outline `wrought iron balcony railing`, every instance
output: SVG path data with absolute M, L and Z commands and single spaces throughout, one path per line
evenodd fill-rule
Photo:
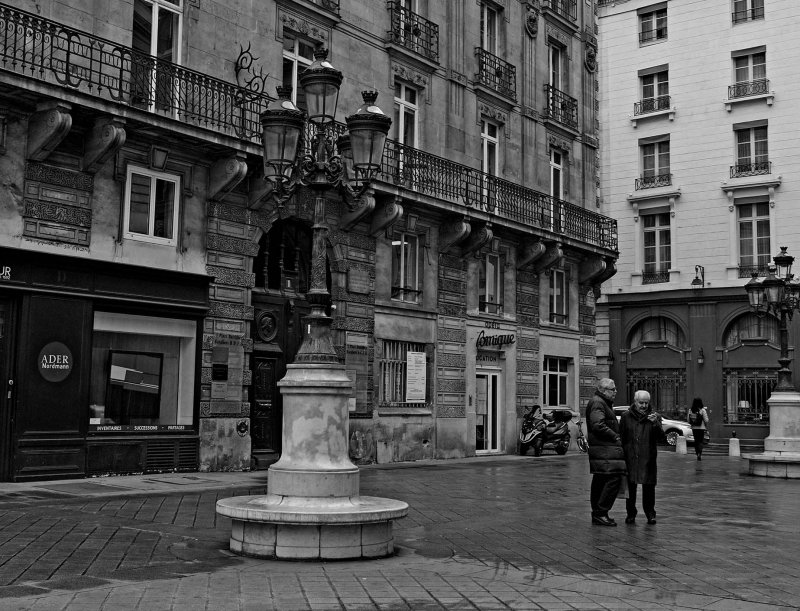
M 764 175 L 771 174 L 771 162 L 767 161 L 759 162 L 741 164 L 737 164 L 730 167 L 730 178 Z
M 738 268 L 738 278 L 751 278 L 753 273 L 760 277 L 766 277 L 769 269 L 769 264 L 765 263 L 764 264 L 754 265 L 746 265 L 740 264 Z
M 572 129 L 578 130 L 578 103 L 576 99 L 548 84 L 544 86 L 546 97 L 546 105 L 545 112 L 546 116 Z
M 545 8 L 549 8 L 558 14 L 572 21 L 577 21 L 577 0 L 545 0 L 544 5 Z
M 439 59 L 439 26 L 402 6 L 398 0 L 392 0 L 387 3 L 390 13 L 391 30 L 389 32 L 389 41 L 404 47 L 428 59 L 438 63 Z
M 728 98 L 731 99 L 751 96 L 768 93 L 769 89 L 769 79 L 759 79 L 754 81 L 744 82 L 740 82 L 728 87 Z
M 635 180 L 635 190 L 645 189 L 658 187 L 669 186 L 672 184 L 672 173 L 662 173 L 655 175 L 645 175 Z
M 732 22 L 734 24 L 751 20 L 764 19 L 764 6 L 755 7 L 741 11 L 732 12 Z
M 0 69 L 85 93 L 104 99 L 145 110 L 189 124 L 216 130 L 236 137 L 261 142 L 260 115 L 271 99 L 259 91 L 244 88 L 156 58 L 115 43 L 5 5 L 0 5 Z
M 670 109 L 671 102 L 671 96 L 667 95 L 663 95 L 652 98 L 647 98 L 635 103 L 634 106 L 634 116 Z
M 639 39 L 640 44 L 642 44 L 656 41 L 666 39 L 668 31 L 667 26 L 663 26 L 655 28 L 641 31 L 640 30 Z
M 662 268 L 657 270 L 643 270 L 642 279 L 642 284 L 646 284 L 669 283 L 669 268 Z
M 477 47 L 475 51 L 479 66 L 479 70 L 476 76 L 476 80 L 481 84 L 495 91 L 512 100 L 516 100 L 516 68 L 511 64 L 481 48 Z

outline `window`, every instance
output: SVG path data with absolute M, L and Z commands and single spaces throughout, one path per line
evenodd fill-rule
M 554 89 L 563 90 L 564 72 L 568 63 L 565 60 L 565 50 L 560 46 L 552 43 L 548 45 L 549 63 L 549 83 Z
M 649 12 L 639 14 L 640 31 L 639 38 L 641 44 L 649 43 L 667 39 L 667 9 L 663 8 Z
M 498 143 L 499 125 L 493 122 L 483 119 L 481 123 L 482 127 L 481 132 L 482 154 L 482 171 L 492 176 L 496 176 L 498 172 Z
M 505 265 L 503 256 L 495 253 L 488 253 L 484 261 L 480 263 L 479 278 L 479 289 L 480 293 L 479 308 L 481 312 L 499 315 L 503 313 L 504 277 L 504 269 Z
M 394 102 L 395 112 L 395 123 L 397 131 L 397 139 L 399 143 L 412 147 L 417 147 L 417 128 L 418 94 L 417 90 L 401 82 L 395 82 Z
M 550 154 L 550 195 L 558 199 L 563 199 L 563 156 L 560 150 L 551 149 Z
M 89 420 L 91 432 L 138 430 L 172 430 L 191 429 L 193 422 L 194 377 L 197 327 L 194 321 L 104 312 L 96 312 L 93 325 Z
M 131 63 L 132 93 L 133 103 L 147 107 L 149 111 L 170 109 L 175 106 L 174 102 L 177 92 L 173 78 L 175 72 L 169 65 L 159 66 L 160 62 L 167 64 L 181 64 L 180 52 L 182 0 L 134 0 L 132 35 L 132 47 L 135 53 Z M 156 58 L 155 66 L 143 56 Z
M 626 376 L 626 385 L 628 397 L 632 399 L 636 390 L 645 390 L 651 394 L 651 404 L 656 412 L 667 418 L 680 419 L 685 421 L 688 410 L 686 395 L 686 375 L 684 370 L 678 369 L 665 369 L 654 370 L 637 369 L 628 369 Z
M 771 256 L 769 206 L 768 202 L 737 205 L 740 277 L 748 277 L 754 272 L 765 275 L 768 267 L 771 262 Z
M 776 318 L 769 316 L 759 316 L 755 314 L 749 313 L 736 319 L 729 327 L 725 336 L 724 345 L 729 348 L 741 345 L 745 341 L 751 339 L 765 340 L 770 343 L 776 346 L 780 344 L 778 324 Z
M 568 324 L 568 288 L 567 273 L 563 270 L 554 269 L 550 271 L 549 286 L 549 318 L 550 322 L 563 325 Z
M 671 319 L 664 317 L 650 317 L 640 323 L 631 334 L 628 346 L 631 349 L 641 348 L 646 342 L 659 343 L 679 348 L 685 348 L 685 342 L 683 332 L 676 322 Z
M 390 340 L 384 340 L 382 354 L 379 360 L 379 383 L 378 400 L 380 405 L 400 406 L 406 404 L 407 400 L 408 367 L 409 353 L 425 353 L 425 344 Z M 426 375 L 425 386 L 425 399 L 428 400 L 427 377 Z M 421 402 L 415 401 L 408 404 L 412 406 L 419 406 Z
M 740 129 L 735 130 L 737 149 L 737 162 L 731 172 L 731 177 L 749 176 L 763 174 L 769 174 L 771 170 L 768 155 L 768 130 L 767 125 Z
M 637 189 L 667 186 L 671 184 L 670 161 L 670 141 L 667 139 L 658 141 L 641 143 L 640 148 L 642 168 L 642 173 L 641 177 L 636 184 Z
M 129 166 L 127 172 L 123 228 L 123 234 L 125 238 L 169 245 L 177 245 L 180 180 L 179 176 Z
M 729 88 L 729 98 L 736 98 L 760 94 L 767 93 L 769 86 L 769 82 L 766 77 L 766 54 L 764 50 L 756 53 L 734 56 L 733 58 L 734 74 L 734 85 Z
M 421 269 L 421 236 L 403 232 L 396 235 L 392 242 L 392 282 L 391 293 L 392 299 L 413 303 L 418 303 L 422 294 Z
M 734 0 L 733 5 L 732 22 L 736 23 L 764 18 L 764 0 Z
M 670 217 L 669 213 L 642 215 L 643 228 L 644 256 L 643 284 L 669 282 L 669 270 L 671 262 L 671 248 Z
M 495 8 L 482 2 L 481 7 L 480 24 L 481 46 L 482 49 L 494 55 L 497 55 L 498 44 L 498 13 Z
M 641 83 L 642 99 L 637 114 L 668 109 L 670 105 L 669 90 L 668 71 L 664 70 L 656 73 L 643 75 L 640 77 Z
M 307 110 L 305 99 L 305 94 L 299 86 L 298 75 L 313 62 L 314 45 L 308 41 L 297 37 L 284 30 L 283 51 L 283 74 L 282 85 L 292 87 L 292 100 L 301 110 Z
M 543 366 L 542 385 L 544 394 L 543 403 L 549 407 L 563 407 L 569 405 L 567 393 L 568 385 L 568 371 L 569 359 L 545 356 Z

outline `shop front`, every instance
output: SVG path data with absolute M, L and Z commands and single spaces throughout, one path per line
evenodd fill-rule
M 93 261 L 79 258 L 0 248 L 0 374 L 3 380 L 0 404 L 0 480 L 17 481 L 176 470 L 195 471 L 198 463 L 198 414 L 201 322 L 207 310 L 209 278 L 205 276 Z

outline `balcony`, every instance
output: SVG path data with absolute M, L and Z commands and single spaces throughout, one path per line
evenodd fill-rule
M 732 12 L 732 23 L 735 24 L 753 20 L 764 19 L 764 6 L 755 7 L 741 11 Z
M 759 277 L 766 277 L 768 272 L 769 264 L 764 264 L 758 265 L 746 265 L 740 264 L 738 267 L 738 278 L 751 278 L 754 273 Z
M 393 0 L 387 3 L 390 13 L 391 29 L 388 33 L 390 42 L 398 45 L 434 62 L 439 63 L 439 26 L 402 6 L 400 2 Z
M 730 177 L 733 178 L 767 175 L 771 174 L 771 162 L 767 161 L 763 161 L 761 162 L 747 163 L 730 166 Z
M 566 19 L 570 20 L 574 22 L 577 21 L 577 0 L 544 0 L 543 4 L 543 8 L 547 9 L 547 8 Z
M 475 77 L 477 82 L 489 89 L 496 92 L 513 101 L 516 101 L 516 68 L 511 64 L 481 48 L 476 48 L 475 51 L 479 66 L 479 70 Z
M 668 31 L 667 26 L 666 26 L 640 31 L 639 38 L 640 45 L 656 42 L 662 40 L 666 40 Z
M 671 96 L 666 95 L 656 97 L 643 99 L 642 101 L 634 103 L 634 116 L 636 116 L 670 109 L 671 101 Z
M 557 89 L 551 85 L 544 85 L 546 97 L 546 107 L 544 113 L 546 117 L 573 130 L 578 130 L 578 103 L 576 99 Z
M 672 185 L 672 173 L 662 173 L 662 174 L 643 176 L 635 180 L 635 190 L 639 190 L 653 188 L 668 186 Z
M 769 79 L 760 79 L 752 81 L 737 83 L 728 87 L 728 98 L 733 99 L 758 95 L 767 94 L 769 91 Z
M 0 69 L 8 72 L 93 96 L 104 100 L 153 113 L 194 126 L 210 129 L 235 137 L 261 143 L 260 113 L 267 108 L 270 98 L 258 91 L 250 90 L 156 58 L 112 42 L 11 7 L 0 5 L 0 34 L 2 41 L 0 52 Z
M 668 267 L 663 267 L 658 270 L 643 270 L 642 275 L 642 284 L 649 284 L 668 283 L 670 279 L 670 275 Z

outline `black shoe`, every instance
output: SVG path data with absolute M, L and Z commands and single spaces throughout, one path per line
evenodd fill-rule
M 625 518 L 625 523 L 628 524 L 635 524 L 635 516 L 629 516 Z
M 647 524 L 648 524 L 652 525 L 657 523 L 655 515 L 651 516 L 648 516 L 647 520 Z
M 702 459 L 701 455 L 698 455 L 697 458 L 698 461 L 701 461 Z
M 611 519 L 607 516 L 592 516 L 592 524 L 595 525 L 614 527 L 618 526 L 615 521 Z

